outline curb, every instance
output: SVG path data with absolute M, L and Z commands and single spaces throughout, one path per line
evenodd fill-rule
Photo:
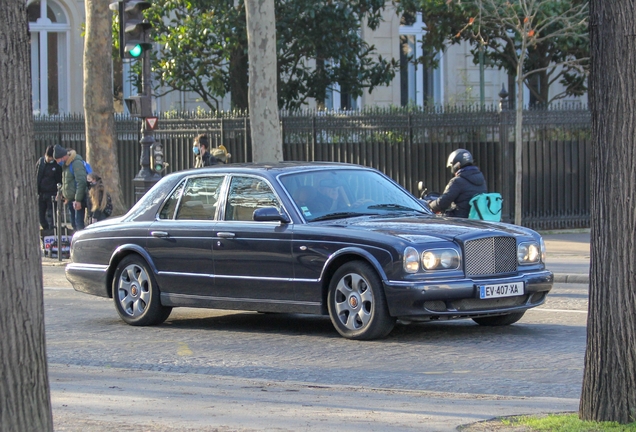
M 589 284 L 589 275 L 583 274 L 554 274 L 554 283 L 574 283 Z

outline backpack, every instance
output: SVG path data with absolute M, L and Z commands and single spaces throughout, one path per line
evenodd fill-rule
M 497 193 L 482 193 L 474 196 L 470 201 L 470 210 L 468 218 L 473 219 L 492 221 L 500 222 L 501 220 L 502 201 L 503 201 L 501 194 Z
M 90 165 L 87 161 L 83 161 L 83 162 L 86 172 L 87 175 L 91 173 L 92 173 L 92 169 Z M 71 163 L 69 166 L 70 171 L 73 176 L 74 176 L 73 164 Z

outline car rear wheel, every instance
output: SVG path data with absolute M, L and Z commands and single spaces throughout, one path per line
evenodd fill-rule
M 145 260 L 136 255 L 129 255 L 122 260 L 116 268 L 113 283 L 113 297 L 116 309 L 123 321 L 131 325 L 140 326 L 155 325 L 164 322 L 171 313 L 172 308 L 161 305 L 159 291 L 156 281 Z
M 515 323 L 521 319 L 524 315 L 525 311 L 521 312 L 495 316 L 477 318 L 473 318 L 473 321 L 480 325 L 485 326 L 501 326 L 510 325 Z
M 328 308 L 331 321 L 338 332 L 346 338 L 360 340 L 370 340 L 385 337 L 390 333 L 395 324 L 395 319 L 389 315 L 386 299 L 382 287 L 381 281 L 377 274 L 369 264 L 359 261 L 354 261 L 345 264 L 336 271 L 330 283 L 328 298 Z

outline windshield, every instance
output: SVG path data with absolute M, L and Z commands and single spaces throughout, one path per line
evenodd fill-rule
M 356 169 L 341 169 L 329 168 L 285 175 L 280 177 L 280 181 L 289 193 L 298 209 L 308 222 L 316 220 L 324 220 L 359 216 L 364 215 L 374 215 L 396 213 L 416 213 L 431 214 L 414 197 L 378 172 L 372 170 Z

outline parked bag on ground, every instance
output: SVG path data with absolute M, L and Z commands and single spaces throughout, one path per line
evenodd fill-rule
M 469 219 L 474 219 L 501 222 L 502 201 L 503 201 L 501 194 L 497 193 L 483 193 L 475 196 L 470 200 L 470 206 Z

